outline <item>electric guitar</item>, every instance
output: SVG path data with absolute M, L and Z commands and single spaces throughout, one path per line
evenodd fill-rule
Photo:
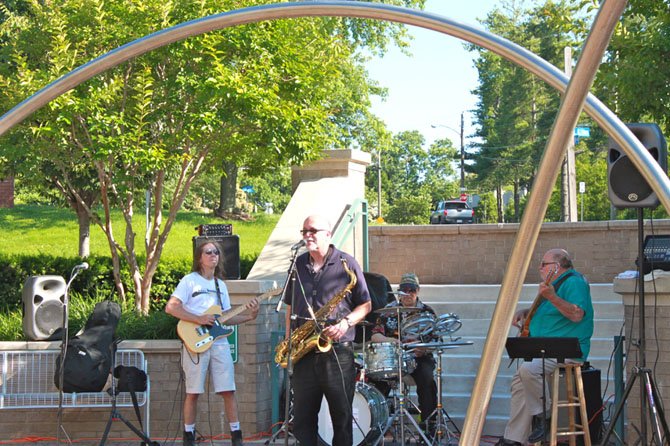
M 218 338 L 229 336 L 233 331 L 233 326 L 225 325 L 226 321 L 242 313 L 247 309 L 245 305 L 241 305 L 235 309 L 224 313 L 219 305 L 212 305 L 204 314 L 214 314 L 216 320 L 212 326 L 202 325 L 184 320 L 180 320 L 177 326 L 177 332 L 179 336 L 188 350 L 194 353 L 201 353 L 208 350 Z M 264 299 L 268 299 L 280 294 L 283 290 L 282 288 L 274 288 L 266 292 L 256 298 L 259 302 Z
M 529 327 L 531 320 L 539 306 L 544 298 L 540 293 L 538 293 L 529 310 L 518 336 L 521 337 L 528 337 L 530 334 Z M 549 285 L 557 273 L 559 268 L 557 267 L 550 271 L 544 281 L 544 285 Z

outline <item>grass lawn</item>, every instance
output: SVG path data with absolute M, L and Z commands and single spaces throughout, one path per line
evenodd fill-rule
M 78 257 L 78 227 L 75 214 L 71 210 L 47 206 L 25 205 L 18 205 L 10 209 L 0 209 L 0 252 L 4 254 L 40 254 L 69 257 Z M 223 220 L 211 214 L 184 211 L 180 212 L 170 232 L 161 258 L 169 259 L 190 258 L 192 254 L 192 238 L 198 235 L 197 226 L 203 224 L 216 224 L 229 223 L 233 225 L 233 233 L 240 236 L 240 258 L 256 257 L 261 251 L 280 216 L 279 214 L 255 214 L 250 222 Z M 98 226 L 91 226 L 90 251 L 92 255 L 109 256 L 109 248 L 106 238 Z M 134 228 L 136 239 L 136 252 L 141 256 L 144 252 L 145 217 L 141 212 L 135 215 Z M 113 217 L 113 225 L 116 240 L 123 243 L 125 226 L 120 212 Z

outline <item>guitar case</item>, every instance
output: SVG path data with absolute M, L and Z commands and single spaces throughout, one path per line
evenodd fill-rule
M 102 391 L 112 370 L 112 360 L 116 350 L 115 331 L 121 316 L 120 306 L 115 302 L 107 300 L 96 304 L 82 331 L 67 341 L 64 361 L 61 360 L 61 354 L 56 359 L 54 382 L 56 388 L 60 388 L 61 364 L 63 364 L 63 392 L 69 393 L 76 392 L 98 392 Z

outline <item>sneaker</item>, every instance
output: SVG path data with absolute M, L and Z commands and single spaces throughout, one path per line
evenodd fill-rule
M 183 446 L 195 446 L 196 442 L 195 436 L 195 432 L 190 432 L 184 431 L 183 434 Z
M 234 430 L 236 431 L 231 431 L 231 442 L 232 446 L 243 446 L 243 439 L 241 430 Z
M 536 443 L 543 440 L 548 432 L 548 428 L 550 425 L 551 420 L 548 416 L 546 419 L 546 423 L 544 422 L 543 415 L 539 414 L 540 415 L 534 415 L 532 421 L 532 431 L 528 438 L 528 443 Z

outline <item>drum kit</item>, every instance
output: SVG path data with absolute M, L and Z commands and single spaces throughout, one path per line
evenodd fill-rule
M 474 344 L 451 336 L 462 326 L 457 314 L 449 313 L 438 316 L 415 307 L 395 306 L 382 308 L 376 311 L 379 316 L 395 317 L 398 322 L 397 342 L 379 342 L 366 344 L 364 331 L 359 364 L 359 372 L 353 404 L 354 445 L 375 445 L 383 443 L 387 433 L 393 436 L 393 443 L 402 445 L 409 444 L 410 438 L 427 445 L 448 445 L 455 436 L 447 427 L 447 420 L 458 430 L 442 405 L 442 354 L 444 350 Z M 431 426 L 430 430 L 424 432 L 406 407 L 408 403 L 413 405 L 408 395 L 408 389 L 403 377 L 414 372 L 416 365 L 414 352 L 418 349 L 425 352 L 435 352 L 437 357 L 435 373 L 437 377 L 438 401 L 437 407 L 426 421 L 426 426 Z M 319 414 L 319 439 L 321 444 L 330 445 L 333 437 L 332 426 L 327 403 L 324 397 Z M 393 391 L 386 398 L 379 389 L 368 381 L 387 383 Z M 371 323 L 362 321 L 363 331 Z M 403 339 L 415 339 L 419 340 L 403 343 Z

